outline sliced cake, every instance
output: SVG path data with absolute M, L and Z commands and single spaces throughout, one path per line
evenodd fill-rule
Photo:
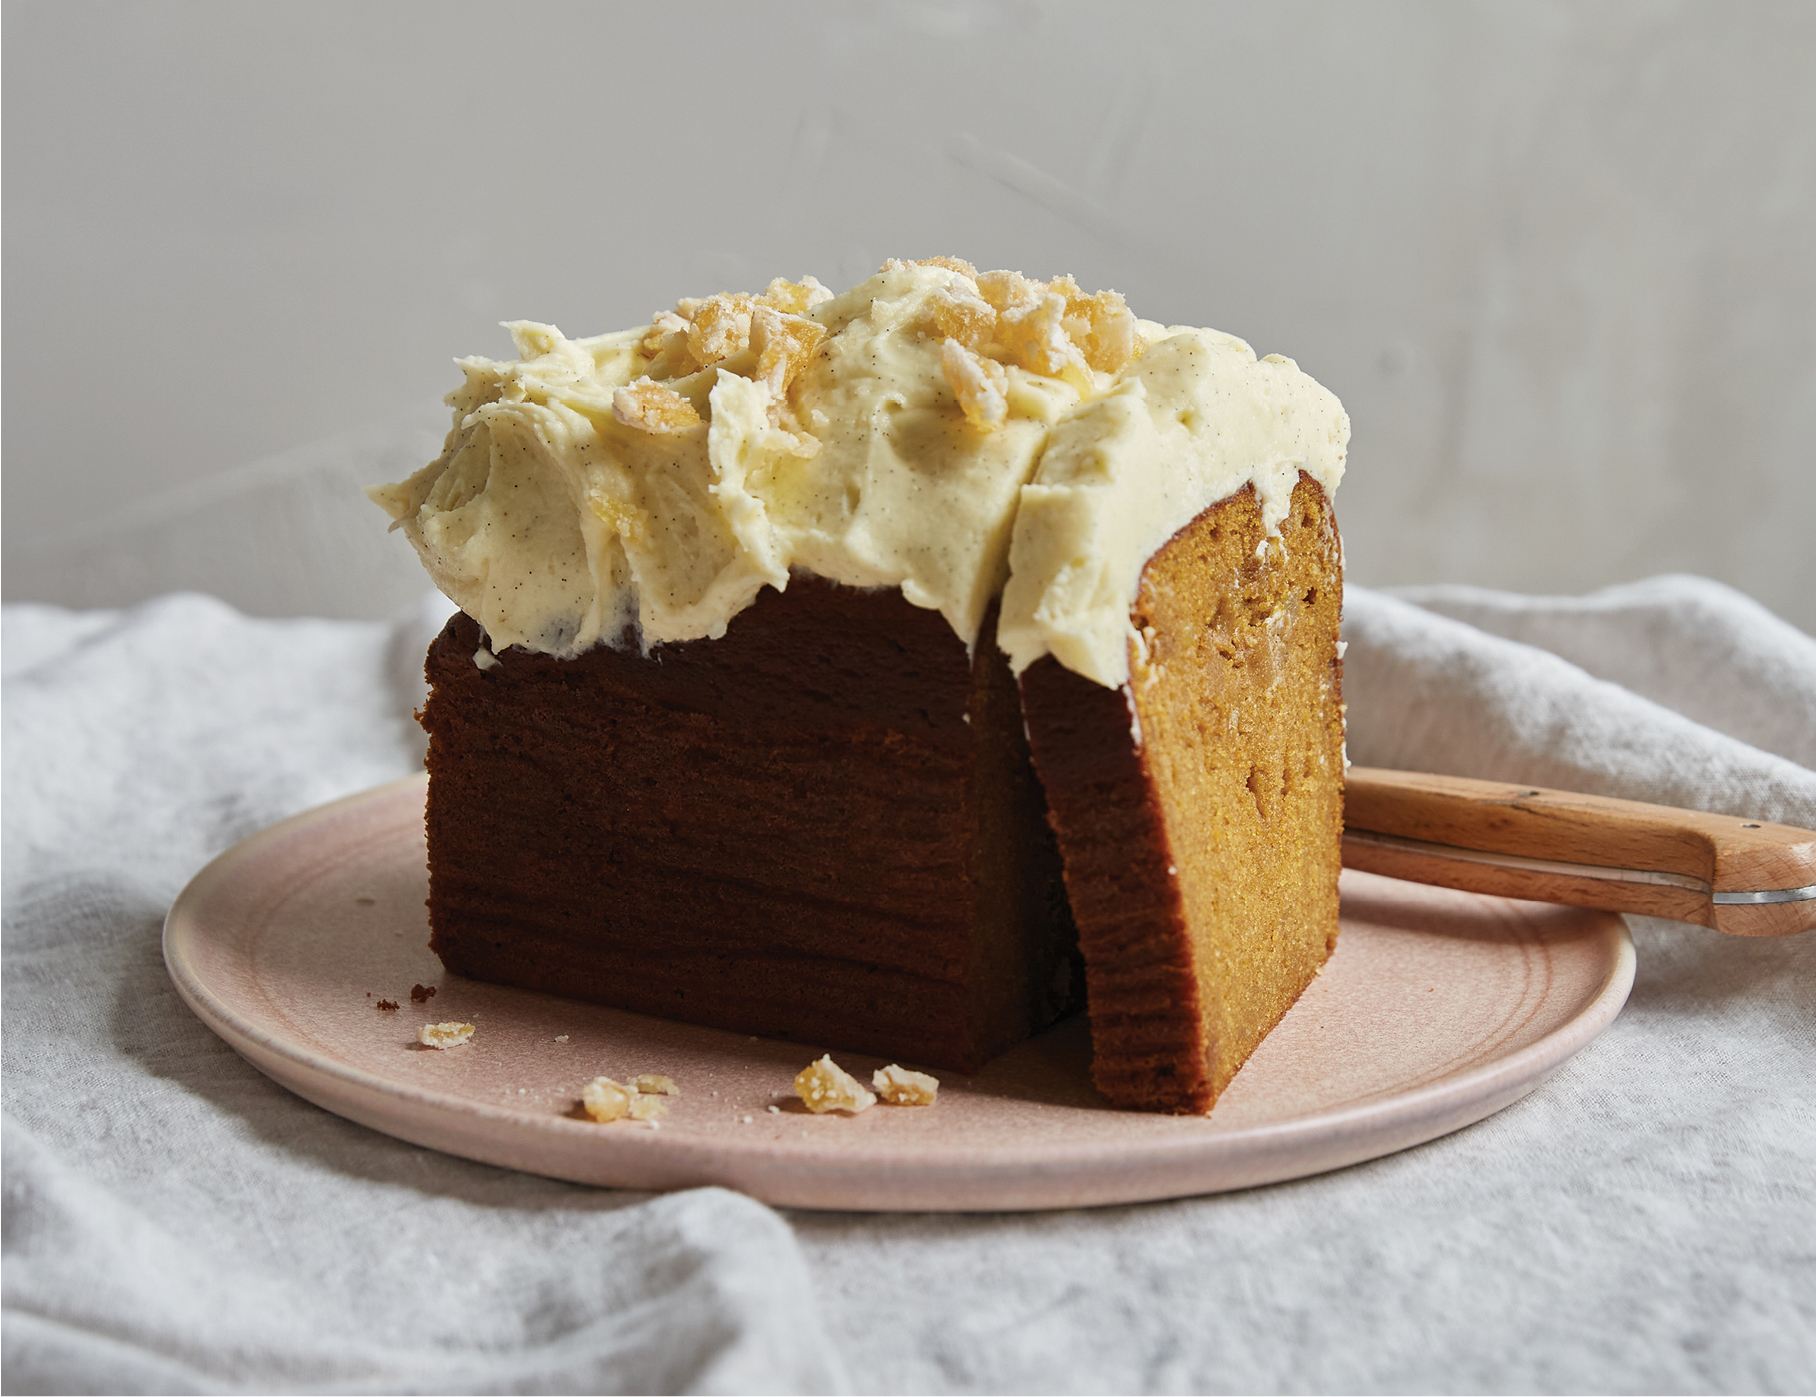
M 515 361 L 467 360 L 444 455 L 408 481 L 374 492 L 461 611 L 431 650 L 429 824 L 433 944 L 451 970 L 667 1016 L 968 1071 L 1078 1002 L 1075 941 L 1085 960 L 1099 1087 L 1117 1105 L 1202 1112 L 1322 964 L 1334 941 L 1341 811 L 1340 554 L 1329 498 L 1341 476 L 1349 427 L 1340 404 L 1293 365 L 1219 333 L 1136 320 L 1118 296 L 942 260 L 896 263 L 836 298 L 811 279 L 680 303 L 642 327 L 585 341 L 519 322 Z

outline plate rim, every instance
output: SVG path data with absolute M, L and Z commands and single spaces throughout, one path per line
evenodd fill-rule
M 584 1146 L 599 1163 L 648 1164 L 652 1147 L 683 1168 L 709 1168 L 731 1155 L 799 1175 L 828 1171 L 908 1172 L 931 1183 L 962 1172 L 970 1194 L 993 1195 L 1012 1183 L 1020 1196 L 1039 1192 L 1037 1175 L 1062 1178 L 1113 1162 L 1128 1170 L 1127 1149 L 1108 1141 L 1046 1141 L 1031 1147 L 918 1147 L 911 1162 L 882 1146 L 753 1140 L 748 1145 L 646 1131 L 601 1132 L 593 1124 L 562 1116 L 536 1117 L 453 1093 L 410 1084 L 307 1050 L 242 1017 L 198 974 L 190 953 L 204 935 L 196 909 L 244 864 L 269 847 L 349 813 L 426 790 L 427 773 L 416 773 L 307 809 L 257 831 L 217 854 L 185 884 L 164 918 L 161 950 L 178 995 L 206 1026 L 263 1074 L 315 1105 L 384 1133 L 482 1162 L 604 1187 L 641 1188 L 639 1184 L 601 1182 L 608 1168 L 559 1174 L 428 1140 L 349 1112 L 348 1094 L 438 1115 L 455 1131 L 462 1120 L 506 1127 Z M 1142 1175 L 1192 1172 L 1193 1164 L 1240 1163 L 1324 1143 L 1304 1167 L 1263 1168 L 1245 1181 L 1181 1188 L 1177 1178 L 1156 1192 L 1132 1187 L 1101 1197 L 1072 1201 L 1062 1188 L 1052 1201 L 954 1201 L 886 1209 L 867 1204 L 865 1211 L 1028 1211 L 1146 1201 L 1243 1188 L 1318 1174 L 1410 1148 L 1485 1119 L 1529 1093 L 1608 1027 L 1628 1001 L 1637 965 L 1629 926 L 1618 913 L 1578 909 L 1596 918 L 1606 966 L 1601 984 L 1572 1017 L 1525 1047 L 1423 1084 L 1300 1116 L 1213 1131 L 1183 1129 L 1176 1135 L 1144 1138 L 1139 1151 Z M 853 1204 L 765 1196 L 767 1191 L 729 1183 L 779 1206 L 852 1210 Z

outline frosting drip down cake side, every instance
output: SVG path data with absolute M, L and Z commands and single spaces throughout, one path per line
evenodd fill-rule
M 1202 1112 L 1317 971 L 1334 943 L 1341 815 L 1340 552 L 1330 500 L 1342 475 L 1349 425 L 1335 399 L 1292 364 L 1213 331 L 1138 321 L 1117 296 L 942 259 L 895 263 L 841 296 L 805 280 L 682 303 L 638 329 L 581 341 L 519 323 L 517 361 L 468 360 L 444 456 L 407 481 L 373 492 L 461 610 L 431 650 L 429 838 L 433 945 L 452 971 L 702 1023 L 967 1071 L 1089 998 L 1098 1086 L 1119 1106 Z

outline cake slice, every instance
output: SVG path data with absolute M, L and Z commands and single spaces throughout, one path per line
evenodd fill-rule
M 1145 563 L 1131 614 L 1130 680 L 1117 690 L 1093 683 L 1046 655 L 1023 671 L 1020 684 L 1029 737 L 1064 859 L 1065 879 L 1086 965 L 1095 1084 L 1116 1105 L 1180 1113 L 1208 1111 L 1239 1068 L 1315 976 L 1335 946 L 1342 815 L 1343 714 L 1337 641 L 1342 589 L 1339 540 L 1327 498 L 1315 480 L 1301 476 L 1275 546 L 1261 547 L 1266 533 L 1252 487 L 1205 510 Z

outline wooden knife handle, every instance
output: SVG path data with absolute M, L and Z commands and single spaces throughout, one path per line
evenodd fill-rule
M 1816 928 L 1816 831 L 1670 807 L 1505 783 L 1353 766 L 1346 777 L 1344 865 L 1410 880 L 1514 897 L 1672 918 L 1747 937 L 1787 935 Z

